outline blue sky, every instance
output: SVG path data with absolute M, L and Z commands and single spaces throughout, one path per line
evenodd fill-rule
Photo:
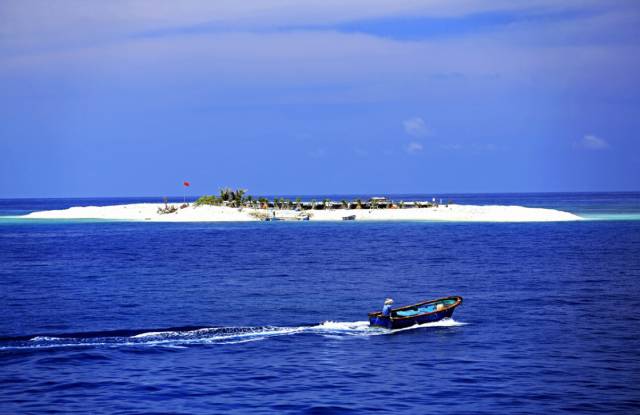
M 460 0 L 332 1 L 115 1 L 111 2 L 4 0 L 0 10 L 0 197 L 153 196 L 181 193 L 182 180 L 191 180 L 193 195 L 215 192 L 221 186 L 244 187 L 257 194 L 500 192 L 640 190 L 640 5 L 634 1 L 464 1 Z

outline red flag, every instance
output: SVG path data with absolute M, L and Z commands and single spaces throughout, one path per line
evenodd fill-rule
M 186 181 L 184 183 L 183 181 L 183 185 L 186 187 L 189 187 L 190 186 L 190 182 Z

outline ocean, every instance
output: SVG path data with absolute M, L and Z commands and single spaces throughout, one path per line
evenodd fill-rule
M 640 193 L 552 193 L 544 194 L 460 195 L 392 195 L 398 200 L 441 198 L 459 203 L 536 206 L 567 210 L 591 220 L 553 223 L 321 222 L 191 223 L 146 223 L 107 221 L 22 220 L 14 216 L 37 210 L 154 201 L 158 199 L 0 199 L 0 413 L 197 413 L 407 413 L 636 413 L 640 412 Z M 450 320 L 398 332 L 368 328 L 367 313 L 381 309 L 385 297 L 393 297 L 397 305 L 457 294 L 465 299 Z M 316 199 L 357 197 L 319 194 Z

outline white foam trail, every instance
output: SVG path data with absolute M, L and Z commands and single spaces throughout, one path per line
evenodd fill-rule
M 174 333 L 177 334 L 177 332 L 147 332 L 136 335 L 130 337 L 135 339 L 138 338 L 155 337 L 163 335 L 170 334 Z
M 301 334 L 316 334 L 333 339 L 344 339 L 348 337 L 386 335 L 408 330 L 442 327 L 453 327 L 462 326 L 466 324 L 452 319 L 444 319 L 436 322 L 417 325 L 402 329 L 392 330 L 370 326 L 368 321 L 356 321 L 350 322 L 328 321 L 312 326 L 284 327 L 229 327 L 207 328 L 188 331 L 158 331 L 141 333 L 130 337 L 109 337 L 94 339 L 79 339 L 69 343 L 70 339 L 42 336 L 34 337 L 28 341 L 36 344 L 0 346 L 0 350 L 49 348 L 64 347 L 87 347 L 158 346 L 179 348 L 190 345 L 203 344 L 238 344 L 263 340 L 271 337 Z
M 361 329 L 369 327 L 369 321 L 341 322 L 328 320 L 316 326 L 311 326 L 314 328 L 331 329 L 346 330 Z
M 326 321 L 318 325 L 309 327 L 306 329 L 317 331 L 331 331 L 354 332 L 359 332 L 372 330 L 368 321 L 342 322 L 332 321 Z
M 14 350 L 37 349 L 65 348 L 68 347 L 94 347 L 109 346 L 113 344 L 102 342 L 94 342 L 92 343 L 62 343 L 42 344 L 38 344 L 26 346 L 12 346 L 0 347 L 0 351 L 3 350 Z
M 390 333 L 395 333 L 403 331 L 410 330 L 425 328 L 446 327 L 452 327 L 463 326 L 468 323 L 459 322 L 454 320 L 455 319 L 447 318 L 442 320 L 434 322 L 411 326 L 406 328 L 391 330 Z

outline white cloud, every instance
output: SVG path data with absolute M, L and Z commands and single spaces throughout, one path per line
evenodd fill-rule
M 589 150 L 601 150 L 609 148 L 609 143 L 605 140 L 594 135 L 585 135 L 577 144 L 578 147 Z
M 514 2 L 510 0 L 496 0 L 489 2 L 473 0 L 433 0 L 427 1 L 405 0 L 352 0 L 348 2 L 336 0 L 311 0 L 303 2 L 296 0 L 221 0 L 217 1 L 197 0 L 146 0 L 104 1 L 62 0 L 54 2 L 46 0 L 5 0 L 0 3 L 0 14 L 2 21 L 0 28 L 0 44 L 19 48 L 35 46 L 54 45 L 74 46 L 90 44 L 96 41 L 117 40 L 132 34 L 188 28 L 202 29 L 209 28 L 232 31 L 310 25 L 330 25 L 353 21 L 383 18 L 416 17 L 448 17 L 465 16 L 476 13 L 525 12 L 533 10 L 540 12 L 558 10 L 557 0 L 531 0 L 527 2 Z M 601 6 L 597 0 L 564 0 L 560 9 L 582 8 L 593 9 Z
M 410 142 L 406 147 L 405 149 L 407 153 L 411 154 L 415 154 L 420 152 L 423 150 L 423 146 L 421 143 L 415 142 Z
M 460 151 L 462 150 L 476 152 L 491 152 L 505 149 L 504 147 L 496 145 L 492 143 L 473 143 L 464 145 L 455 143 L 453 144 L 446 144 L 440 145 L 441 150 L 454 151 Z
M 438 38 L 407 42 L 364 33 L 344 33 L 327 28 L 314 30 L 272 31 L 253 31 L 265 26 L 254 24 L 253 20 L 245 26 L 236 23 L 250 16 L 262 23 L 261 13 L 274 13 L 279 18 L 289 14 L 250 1 L 240 6 L 233 2 L 204 2 L 193 8 L 171 2 L 162 3 L 164 7 L 153 7 L 144 1 L 131 2 L 121 10 L 112 3 L 60 2 L 64 5 L 79 5 L 64 13 L 56 6 L 25 9 L 23 2 L 0 2 L 0 20 L 10 26 L 0 24 L 0 57 L 9 50 L 0 68 L 0 83 L 6 72 L 10 83 L 13 76 L 60 76 L 73 80 L 80 91 L 93 90 L 96 85 L 109 84 L 110 78 L 127 89 L 150 84 L 156 90 L 165 90 L 174 85 L 178 91 L 197 85 L 204 97 L 208 91 L 200 85 L 210 85 L 211 90 L 219 91 L 220 85 L 246 88 L 288 86 L 324 86 L 311 94 L 304 94 L 295 89 L 278 99 L 298 99 L 302 102 L 341 99 L 359 102 L 392 99 L 401 101 L 428 94 L 430 102 L 441 102 L 452 97 L 486 93 L 487 87 L 494 91 L 497 83 L 509 89 L 541 79 L 542 87 L 569 86 L 579 91 L 599 87 L 602 76 L 607 75 L 606 93 L 629 93 L 636 81 L 640 46 L 609 44 L 592 48 L 570 42 L 550 48 L 522 47 L 514 38 L 536 39 L 555 28 L 544 25 L 526 28 L 515 25 L 501 31 L 442 39 Z M 192 33 L 187 29 L 214 23 L 222 19 L 224 29 Z M 570 21 L 562 25 L 584 31 L 580 21 Z M 330 92 L 325 85 L 349 85 L 337 92 Z M 383 16 L 394 14 L 380 3 L 378 12 Z M 112 29 L 107 41 L 92 38 Z M 460 76 L 443 80 L 434 75 L 452 73 Z M 439 3 L 445 9 L 447 2 L 430 2 L 430 14 Z M 282 21 L 264 18 L 264 24 L 276 25 Z M 166 33 L 158 36 L 135 36 L 147 32 Z M 53 46 L 66 31 L 59 48 Z M 412 15 L 428 12 L 410 9 Z M 487 78 L 487 74 L 498 74 L 500 78 Z M 24 91 L 41 91 L 36 88 L 23 88 Z M 82 18 L 85 14 L 98 21 Z M 29 47 L 31 37 L 35 44 Z M 321 19 L 317 23 L 330 23 Z
M 113 91 L 134 91 L 140 97 L 156 96 L 154 100 L 159 105 L 180 99 L 182 106 L 207 102 L 274 104 L 396 103 L 413 102 L 410 111 L 415 111 L 416 100 L 445 106 L 453 101 L 484 99 L 488 93 L 514 92 L 535 82 L 539 89 L 567 88 L 580 94 L 628 96 L 636 87 L 640 52 L 640 45 L 611 43 L 589 45 L 574 41 L 572 36 L 558 38 L 554 33 L 558 26 L 581 34 L 594 31 L 579 19 L 549 23 L 511 24 L 499 30 L 407 41 L 371 34 L 339 31 L 329 26 L 278 31 L 280 26 L 309 24 L 328 25 L 341 21 L 399 16 L 438 16 L 461 15 L 477 9 L 530 9 L 505 0 L 490 3 L 463 0 L 431 1 L 400 0 L 396 2 L 372 0 L 370 6 L 359 8 L 350 2 L 348 15 L 334 9 L 342 6 L 335 0 L 314 0 L 314 7 L 291 0 L 232 2 L 224 0 L 217 2 L 189 0 L 183 2 L 138 0 L 119 2 L 60 1 L 52 5 L 48 1 L 7 0 L 0 3 L 0 90 L 13 85 L 17 95 L 36 99 L 44 94 L 50 100 L 50 88 L 30 88 L 34 81 L 51 79 L 62 85 L 69 81 L 71 87 L 59 88 L 61 95 L 71 91 L 97 98 Z M 411 140 L 433 133 L 421 118 L 403 125 Z M 611 28 L 607 15 L 595 15 L 600 27 Z M 557 8 L 551 0 L 536 0 L 542 8 Z M 426 109 L 434 121 L 439 115 Z M 611 32 L 603 28 L 591 35 Z M 549 43 L 551 38 L 553 47 L 540 47 Z M 438 74 L 457 74 L 443 78 Z M 272 7 L 277 1 L 284 7 Z
M 409 135 L 415 137 L 421 137 L 426 136 L 430 134 L 430 129 L 425 123 L 423 119 L 419 117 L 415 117 L 403 121 L 404 131 Z

